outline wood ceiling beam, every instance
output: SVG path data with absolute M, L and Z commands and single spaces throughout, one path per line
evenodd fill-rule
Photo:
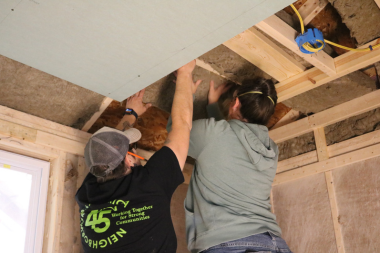
M 375 2 L 378 6 L 380 9 L 380 0 L 375 0 Z
M 336 71 L 334 59 L 323 51 L 313 54 L 305 54 L 300 51 L 298 46 L 294 39 L 298 36 L 298 32 L 278 17 L 274 15 L 257 24 L 256 27 L 257 27 L 264 32 L 279 42 L 310 63 L 319 69 L 323 72 L 330 76 L 336 75 Z
M 276 84 L 276 88 L 278 97 L 278 102 L 280 102 L 300 94 L 317 87 L 365 67 L 380 61 L 380 48 L 378 48 L 369 52 L 357 52 L 351 51 L 344 54 L 335 58 L 334 60 L 336 67 L 337 72 L 334 76 L 329 76 L 316 67 L 315 67 L 295 76 Z M 367 48 L 371 45 L 375 45 L 380 43 L 380 39 L 377 39 L 363 46 L 362 48 Z
M 113 100 L 112 98 L 106 97 L 103 100 L 101 105 L 98 111 L 95 113 L 93 115 L 85 124 L 82 129 L 82 131 L 86 131 L 87 132 L 94 124 L 97 120 L 107 108 L 111 103 Z
M 306 68 L 300 63 L 294 59 L 282 49 L 269 39 L 256 28 L 252 27 L 224 43 L 224 45 L 274 78 L 279 81 L 285 80 L 295 75 L 303 72 Z
M 328 3 L 328 1 L 326 0 L 309 0 L 303 4 L 298 11 L 303 19 L 304 24 L 305 26 L 311 22 L 326 6 Z M 296 17 L 297 19 L 299 18 L 297 17 Z

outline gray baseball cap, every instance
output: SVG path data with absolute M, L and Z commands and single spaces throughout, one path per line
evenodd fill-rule
M 129 149 L 129 145 L 138 141 L 141 137 L 141 133 L 138 129 L 132 128 L 125 131 L 122 131 L 107 127 L 103 127 L 92 135 L 89 140 L 85 148 L 84 156 L 86 164 L 90 170 L 91 173 L 97 177 L 101 177 L 105 175 L 116 168 L 125 158 Z M 93 166 L 98 166 L 100 165 L 109 166 L 105 171 L 100 174 L 96 174 L 92 169 Z

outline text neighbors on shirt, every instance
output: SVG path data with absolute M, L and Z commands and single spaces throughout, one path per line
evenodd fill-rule
M 145 216 L 145 211 L 148 210 L 153 209 L 153 205 L 141 207 L 142 208 L 132 208 L 126 211 L 126 209 L 130 201 L 116 200 L 108 202 L 112 205 L 98 210 L 93 210 L 87 214 L 85 212 L 90 206 L 90 204 L 85 206 L 85 208 L 80 210 L 80 219 L 81 235 L 85 242 L 89 247 L 94 249 L 103 248 L 116 243 L 128 232 L 121 228 L 115 233 L 100 240 L 94 240 L 88 237 L 84 231 L 84 227 L 91 227 L 92 230 L 97 233 L 103 233 L 107 231 L 112 223 L 108 217 L 113 218 L 112 221 L 113 223 L 115 219 L 119 218 L 115 223 L 115 225 L 121 225 L 134 222 L 150 219 L 150 216 Z

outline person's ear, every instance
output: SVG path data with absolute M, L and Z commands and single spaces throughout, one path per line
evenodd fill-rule
M 127 152 L 125 159 L 125 163 L 129 166 L 127 167 L 131 167 L 129 168 L 133 167 L 133 161 L 130 160 L 128 153 Z
M 237 109 L 238 109 L 240 105 L 240 101 L 238 97 L 235 99 L 235 101 L 232 107 L 232 108 L 236 110 Z

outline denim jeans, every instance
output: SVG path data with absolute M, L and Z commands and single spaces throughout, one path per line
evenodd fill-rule
M 202 253 L 249 253 L 253 252 L 260 253 L 291 253 L 291 252 L 285 241 L 280 237 L 276 236 L 269 232 L 265 232 L 267 233 L 258 234 L 232 241 L 223 243 L 212 247 L 208 249 L 201 252 Z

